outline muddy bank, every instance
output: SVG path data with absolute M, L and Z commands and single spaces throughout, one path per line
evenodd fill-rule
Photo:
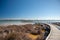
M 42 23 L 34 23 L 36 24 L 32 24 L 20 25 L 9 25 L 5 27 L 1 26 L 0 27 L 0 40 L 45 40 L 48 35 L 50 32 L 50 26 L 46 24 Z

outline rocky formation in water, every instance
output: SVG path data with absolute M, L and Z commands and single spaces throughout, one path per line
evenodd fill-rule
M 36 24 L 32 24 L 20 25 L 10 25 L 3 27 L 4 26 L 0 26 L 0 40 L 45 40 L 48 35 L 50 31 L 50 26 L 46 24 L 42 23 L 34 23 Z

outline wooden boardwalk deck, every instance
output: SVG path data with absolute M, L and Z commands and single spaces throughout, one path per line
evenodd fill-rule
M 51 28 L 51 30 L 49 36 L 45 39 L 48 40 L 60 40 L 60 31 L 55 25 L 51 24 L 49 24 Z

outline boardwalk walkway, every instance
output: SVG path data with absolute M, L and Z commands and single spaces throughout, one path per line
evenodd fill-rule
M 49 36 L 45 39 L 48 40 L 60 40 L 60 31 L 55 25 L 51 24 L 49 24 L 51 28 L 51 30 Z

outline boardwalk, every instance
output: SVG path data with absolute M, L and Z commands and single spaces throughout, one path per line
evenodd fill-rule
M 49 35 L 46 40 L 60 40 L 60 31 L 55 25 L 49 24 L 51 28 L 50 34 Z

